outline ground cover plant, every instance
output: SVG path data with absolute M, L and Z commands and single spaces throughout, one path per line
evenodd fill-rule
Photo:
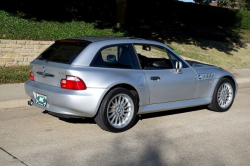
M 83 21 L 58 22 L 56 21 L 37 21 L 30 19 L 24 19 L 6 12 L 0 10 L 0 39 L 18 39 L 41 40 L 53 40 L 65 38 L 74 37 L 84 36 L 83 29 L 84 29 L 86 34 L 90 36 L 108 36 L 106 35 L 115 36 L 121 36 L 124 34 L 120 32 L 115 32 L 111 29 L 99 29 L 95 28 L 95 23 L 87 23 Z
M 0 84 L 4 84 L 17 83 L 23 83 L 29 80 L 29 66 L 13 66 L 9 67 L 0 67 Z

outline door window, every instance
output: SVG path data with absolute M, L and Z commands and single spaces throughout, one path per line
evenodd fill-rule
M 152 70 L 169 69 L 173 69 L 173 65 L 165 49 L 165 48 L 157 46 L 145 45 L 134 45 L 134 47 L 137 53 L 142 69 L 147 70 Z
M 176 64 L 177 60 L 178 61 L 182 62 L 182 68 L 188 68 L 189 66 L 183 61 L 172 52 L 173 51 L 167 50 L 167 52 L 172 62 L 172 64 Z
M 139 65 L 133 48 L 132 45 L 128 44 L 121 44 L 123 45 L 118 45 L 108 46 L 101 49 L 97 54 L 93 60 L 90 66 L 99 67 L 116 68 L 135 69 L 139 69 Z

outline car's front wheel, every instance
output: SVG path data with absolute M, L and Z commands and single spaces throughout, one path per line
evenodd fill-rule
M 233 104 L 235 93 L 235 88 L 234 84 L 230 79 L 226 78 L 223 78 L 218 82 L 213 95 L 212 100 L 212 101 L 208 107 L 210 107 L 208 108 L 215 111 L 222 112 L 227 111 L 231 106 Z
M 124 88 L 119 87 L 112 90 L 105 96 L 101 104 L 98 112 L 95 118 L 95 122 L 97 123 L 99 127 L 107 131 L 114 132 L 121 132 L 126 130 L 130 128 L 134 121 L 136 116 L 137 110 L 137 105 L 135 97 L 130 91 Z

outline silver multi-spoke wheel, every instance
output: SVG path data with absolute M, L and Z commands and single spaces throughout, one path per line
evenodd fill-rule
M 221 78 L 218 82 L 216 86 L 213 94 L 211 103 L 208 106 L 208 108 L 214 111 L 223 112 L 229 110 L 232 105 L 234 100 L 235 94 L 235 87 L 236 89 L 234 82 L 228 78 Z
M 234 91 L 231 85 L 232 84 L 227 83 L 223 83 L 219 88 L 217 94 L 217 100 L 218 104 L 221 108 L 225 109 L 230 106 L 233 100 L 233 95 Z
M 132 100 L 128 95 L 124 94 L 118 94 L 111 99 L 108 105 L 107 112 L 107 117 L 109 122 L 113 127 L 118 128 L 122 128 L 128 125 L 131 121 L 134 115 L 134 105 Z
M 121 132 L 125 131 L 130 128 L 133 124 L 136 118 L 138 104 L 137 101 L 137 94 L 135 91 L 126 89 L 122 87 L 116 87 L 108 92 L 108 93 L 104 98 L 101 104 L 98 112 L 95 118 L 95 121 L 102 129 L 113 132 Z

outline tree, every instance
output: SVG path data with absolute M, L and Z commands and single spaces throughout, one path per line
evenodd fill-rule
M 212 1 L 216 1 L 214 0 L 194 0 L 195 3 L 202 4 L 208 4 L 212 2 Z
M 116 0 L 116 24 L 119 25 L 126 25 L 126 21 L 127 9 L 127 0 Z
M 250 0 L 217 0 L 218 4 L 218 6 L 222 7 L 226 7 L 238 9 L 245 10 L 250 10 Z

